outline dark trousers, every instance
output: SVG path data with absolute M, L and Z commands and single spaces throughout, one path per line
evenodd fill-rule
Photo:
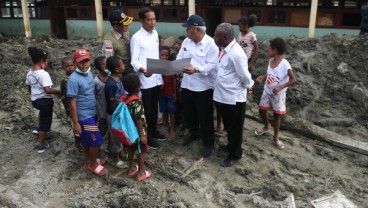
M 142 95 L 143 104 L 145 112 L 146 121 L 147 121 L 148 138 L 152 138 L 153 137 L 158 133 L 156 128 L 158 115 L 158 102 L 159 96 L 160 86 L 155 86 L 155 87 L 147 89 L 141 89 Z
M 213 91 L 212 89 L 200 92 L 197 92 L 186 89 L 183 89 L 183 99 L 186 125 L 189 130 L 191 137 L 194 139 L 201 137 L 205 145 L 208 146 L 214 145 L 214 130 L 213 107 Z
M 237 160 L 241 158 L 242 156 L 242 151 L 243 133 L 243 129 L 245 117 L 246 106 L 246 102 L 237 102 L 236 105 L 221 104 L 222 115 L 224 126 L 227 132 L 228 142 L 227 148 L 229 152 L 229 154 L 228 158 L 233 160 Z
M 46 132 L 50 131 L 51 125 L 52 124 L 53 108 L 54 102 L 52 98 L 43 98 L 32 101 L 32 106 L 39 110 L 39 126 L 38 126 L 40 131 L 44 131 Z

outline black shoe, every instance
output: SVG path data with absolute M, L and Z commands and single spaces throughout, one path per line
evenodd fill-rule
M 152 137 L 154 138 L 158 141 L 165 141 L 167 139 L 164 134 L 162 134 L 158 132 Z
M 148 146 L 151 148 L 149 149 L 157 150 L 161 147 L 160 146 L 153 138 L 149 138 L 151 139 L 148 139 Z
M 185 136 L 183 143 L 181 143 L 185 146 L 188 145 L 196 140 L 196 138 L 192 138 L 191 136 L 187 136 L 186 138 Z
M 237 160 L 233 160 L 229 158 L 226 158 L 226 159 L 222 161 L 221 166 L 224 167 L 230 167 L 234 165 Z
M 202 152 L 202 156 L 205 157 L 209 157 L 213 154 L 214 148 L 214 146 L 212 145 L 208 145 L 210 146 L 205 146 Z

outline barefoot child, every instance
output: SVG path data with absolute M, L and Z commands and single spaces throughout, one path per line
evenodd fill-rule
M 106 69 L 106 57 L 104 56 L 100 56 L 96 58 L 95 57 L 94 64 L 95 68 L 99 71 L 99 73 L 94 79 L 95 96 L 96 100 L 97 109 L 98 123 L 98 127 L 103 137 L 107 133 L 108 127 L 107 128 L 106 113 L 106 109 L 105 88 L 106 84 L 110 71 Z
M 138 181 L 142 181 L 148 178 L 152 175 L 151 171 L 144 170 L 144 154 L 148 153 L 149 149 L 147 142 L 147 125 L 143 105 L 141 99 L 137 100 L 134 100 L 127 105 L 128 109 L 137 128 L 140 136 L 140 147 L 141 153 L 138 153 L 138 166 L 134 166 L 134 157 L 135 153 L 138 149 L 138 145 L 137 143 L 132 146 L 129 146 L 128 154 L 129 168 L 128 177 L 132 176 L 138 173 L 136 180 Z M 131 96 L 139 96 L 140 88 L 141 85 L 139 77 L 135 74 L 130 74 L 123 78 L 123 84 L 125 89 L 128 93 L 126 100 Z
M 70 111 L 73 124 L 73 132 L 80 135 L 80 139 L 83 146 L 84 160 L 83 169 L 87 169 L 96 174 L 102 176 L 109 172 L 107 169 L 101 165 L 106 161 L 98 160 L 96 158 L 100 151 L 100 147 L 103 142 L 102 136 L 96 124 L 95 118 L 96 116 L 96 100 L 94 94 L 94 87 L 93 77 L 90 68 L 91 57 L 87 50 L 83 49 L 77 49 L 74 54 L 74 60 L 77 67 L 75 71 L 70 76 L 67 83 L 67 97 L 69 100 Z
M 175 137 L 175 123 L 176 103 L 175 105 L 176 99 L 176 79 L 174 75 L 166 76 L 167 75 L 162 75 L 163 80 L 163 84 L 160 90 L 159 95 L 159 102 L 160 112 L 163 113 L 164 123 L 166 125 L 168 134 L 170 139 L 174 139 Z M 161 46 L 160 49 L 159 53 L 160 59 L 164 60 L 168 60 L 170 55 L 170 48 L 166 46 Z M 170 121 L 169 123 L 169 119 L 170 117 Z
M 121 142 L 114 136 L 111 130 L 112 124 L 112 115 L 119 104 L 119 98 L 125 93 L 122 82 L 119 76 L 125 71 L 125 67 L 121 58 L 117 56 L 109 56 L 106 61 L 106 66 L 108 70 L 109 70 L 111 74 L 108 78 L 106 82 L 105 90 L 106 112 L 107 124 L 110 137 L 110 141 L 107 149 L 112 155 L 112 165 L 117 168 L 122 169 L 126 167 L 124 163 L 121 159 L 121 155 L 123 155 L 123 146 Z
M 70 75 L 74 72 L 76 67 L 75 66 L 74 61 L 72 57 L 64 57 L 61 62 L 63 70 L 64 70 L 65 74 L 64 78 L 61 80 L 60 87 L 61 100 L 65 110 L 68 117 L 70 117 L 70 110 L 68 100 L 66 96 L 67 84 L 67 79 L 68 81 Z M 79 135 L 75 134 L 74 135 L 74 142 L 75 146 L 79 152 L 83 152 L 83 148 L 80 141 Z
M 28 53 L 31 58 L 34 65 L 27 74 L 26 79 L 26 84 L 28 85 L 30 94 L 31 94 L 32 106 L 39 110 L 39 117 L 38 115 L 39 122 L 38 143 L 37 153 L 43 153 L 49 146 L 48 142 L 44 140 L 46 139 L 46 134 L 50 129 L 52 121 L 53 110 L 53 106 L 54 102 L 51 94 L 60 94 L 60 91 L 52 88 L 53 83 L 52 82 L 48 72 L 44 71 L 48 63 L 48 53 L 41 49 L 33 47 L 28 47 Z
M 276 38 L 270 41 L 270 45 L 268 50 L 268 54 L 271 59 L 270 59 L 267 71 L 267 75 L 261 75 L 255 80 L 259 83 L 261 83 L 265 80 L 264 90 L 259 104 L 259 112 L 264 122 L 264 127 L 255 131 L 255 135 L 260 135 L 264 134 L 270 130 L 270 125 L 267 114 L 267 110 L 272 109 L 274 114 L 274 138 L 275 146 L 279 149 L 283 149 L 284 145 L 279 138 L 279 130 L 281 122 L 281 115 L 286 114 L 286 107 L 285 103 L 286 99 L 286 93 L 287 87 L 291 85 L 296 82 L 296 78 L 288 61 L 282 57 L 286 50 L 286 42 L 281 38 Z
M 188 131 L 185 124 L 184 120 L 184 113 L 183 98 L 182 100 L 183 95 L 181 87 L 181 83 L 183 78 L 183 73 L 180 73 L 175 76 L 176 78 L 176 97 L 175 102 L 176 106 L 175 121 L 175 125 L 177 126 L 181 125 L 181 127 L 179 131 L 180 136 L 185 136 Z M 184 36 L 179 36 L 177 40 L 176 39 L 175 48 L 174 46 L 175 51 L 174 52 L 170 54 L 170 56 L 169 60 L 176 60 L 176 57 L 179 52 L 181 48 L 182 43 L 186 37 Z
M 255 24 L 257 20 L 257 16 L 254 14 L 252 14 L 248 17 L 241 17 L 238 21 L 239 28 L 240 32 L 236 40 L 240 44 L 247 56 L 248 60 L 248 68 L 251 73 L 252 69 L 252 68 L 257 58 L 259 52 L 259 48 L 257 40 L 256 35 L 255 33 L 251 31 L 251 26 L 252 28 Z

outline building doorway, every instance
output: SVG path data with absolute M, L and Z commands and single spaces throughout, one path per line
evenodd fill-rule
M 51 33 L 53 38 L 63 39 L 67 39 L 67 30 L 66 23 L 65 12 L 63 7 L 51 7 L 51 15 L 50 19 L 51 23 Z
M 215 30 L 218 24 L 220 24 L 222 20 L 222 9 L 220 8 L 203 8 L 203 18 L 205 22 L 207 30 L 207 32 L 206 33 L 213 38 Z

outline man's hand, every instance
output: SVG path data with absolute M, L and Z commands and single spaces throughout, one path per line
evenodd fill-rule
M 253 88 L 252 87 L 250 88 L 247 89 L 247 94 L 253 94 Z
M 143 73 L 145 77 L 149 77 L 152 76 L 152 73 L 146 72 L 148 71 L 144 68 L 142 66 L 139 70 L 139 72 Z
M 196 68 L 192 66 L 186 68 L 185 69 L 184 67 L 183 72 L 189 74 L 190 75 L 196 73 Z
M 151 77 L 152 75 L 152 73 L 148 72 L 144 72 L 144 76 L 147 77 Z
M 257 83 L 261 84 L 264 80 L 266 76 L 264 75 L 262 75 L 258 77 L 257 76 L 256 81 Z

